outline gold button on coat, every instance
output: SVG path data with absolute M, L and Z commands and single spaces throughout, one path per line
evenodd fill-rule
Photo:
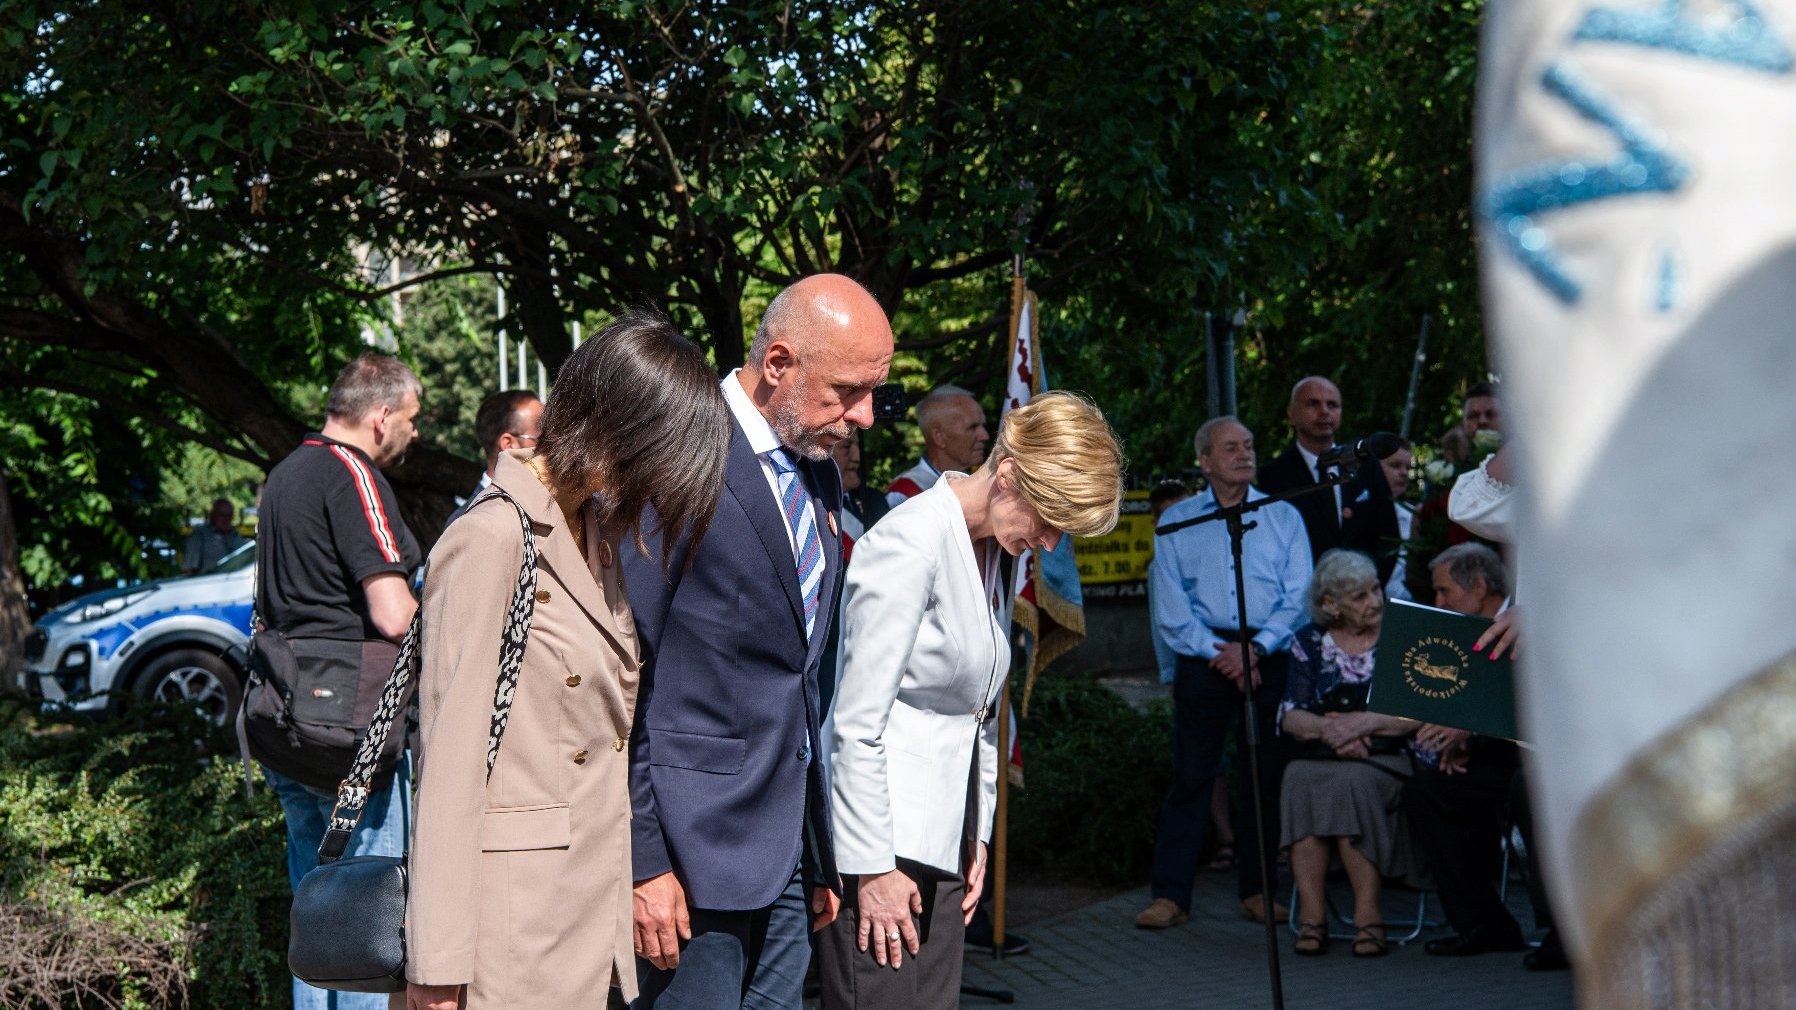
M 573 754 L 573 759 L 576 764 L 584 764 L 589 755 L 588 749 L 580 749 Z
M 549 602 L 551 595 L 549 591 L 545 589 L 539 589 L 536 594 L 535 598 L 537 603 L 545 603 Z
M 577 673 L 569 676 L 564 680 L 567 687 L 577 687 L 581 682 L 581 677 Z
M 614 746 L 614 750 L 621 752 L 625 748 L 627 741 L 624 736 L 619 736 L 615 738 Z

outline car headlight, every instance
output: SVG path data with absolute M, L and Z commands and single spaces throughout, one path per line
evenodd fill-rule
M 114 596 L 86 606 L 70 618 L 73 623 L 83 623 L 99 619 L 118 612 L 142 600 L 155 591 L 155 587 L 151 586 Z

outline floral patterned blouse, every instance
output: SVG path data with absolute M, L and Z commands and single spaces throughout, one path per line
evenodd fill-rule
M 1294 635 L 1285 693 L 1277 714 L 1277 724 L 1281 735 L 1284 714 L 1294 709 L 1310 707 L 1339 685 L 1367 683 L 1372 679 L 1376 646 L 1361 653 L 1351 653 L 1342 648 L 1324 628 L 1312 623 L 1299 629 Z M 1438 755 L 1433 751 L 1416 744 L 1412 736 L 1408 748 L 1419 760 L 1435 765 Z

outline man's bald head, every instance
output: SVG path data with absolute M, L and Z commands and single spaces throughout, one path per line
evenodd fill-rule
M 847 276 L 838 274 L 819 274 L 804 278 L 780 292 L 769 305 L 757 329 L 745 360 L 750 367 L 759 367 L 765 360 L 768 349 L 776 341 L 784 341 L 800 356 L 836 338 L 849 336 L 857 318 L 877 317 L 887 341 L 891 339 L 890 328 L 878 303 L 862 285 Z
M 886 377 L 893 351 L 893 335 L 883 309 L 868 291 L 852 279 L 838 274 L 821 274 L 803 278 L 774 297 L 758 328 L 738 380 L 786 446 L 811 459 L 823 459 L 833 444 L 850 434 L 851 426 L 868 427 L 872 422 L 872 389 Z
M 1342 410 L 1341 394 L 1336 384 L 1325 376 L 1313 375 L 1299 380 L 1292 389 L 1288 415 L 1298 442 L 1310 452 L 1319 454 L 1333 445 L 1340 422 Z

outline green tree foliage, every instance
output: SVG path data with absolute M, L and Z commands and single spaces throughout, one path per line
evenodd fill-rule
M 139 940 L 137 947 L 158 950 L 187 978 L 188 1004 L 147 999 L 146 985 L 161 974 L 153 964 L 106 963 L 75 944 L 54 952 L 64 970 L 85 968 L 98 993 L 127 1006 L 187 1005 L 223 1009 L 284 1005 L 287 982 L 283 954 L 288 899 L 284 831 L 279 804 L 265 787 L 251 801 L 244 796 L 241 763 L 222 757 L 196 761 L 195 742 L 203 739 L 215 753 L 230 744 L 196 714 L 128 701 L 120 716 L 107 722 L 57 726 L 29 717 L 10 705 L 0 709 L 0 905 L 31 912 L 41 931 L 68 919 L 100 927 L 71 932 L 97 939 L 100 950 L 122 946 L 106 933 Z M 19 995 L 10 986 L 30 983 L 28 950 L 14 949 L 0 997 Z M 66 1002 L 67 1006 L 114 1006 L 92 998 Z
M 119 579 L 136 579 L 172 573 L 153 540 L 156 535 L 171 537 L 180 526 L 174 512 L 164 504 L 159 483 L 166 459 L 180 452 L 180 443 L 152 425 L 77 396 L 41 390 L 0 390 L 0 458 L 6 459 L 6 478 L 21 546 L 20 565 L 27 583 L 39 590 L 38 604 L 53 603 L 70 590 L 66 583 L 76 574 L 86 576 L 88 589 Z
M 1035 685 L 1028 717 L 1021 720 L 1019 732 L 1024 755 L 1025 788 L 1011 793 L 1010 843 L 1015 862 L 1082 881 L 1109 883 L 1140 883 L 1150 867 L 1159 808 L 1171 780 L 1171 711 L 1166 701 L 1158 699 L 1138 712 L 1114 692 L 1085 677 L 1043 677 Z
M 808 2 L 551 4 L 487 0 L 255 5 L 213 0 L 155 8 L 18 0 L 0 16 L 0 383 L 81 395 L 260 467 L 282 456 L 312 420 L 291 393 L 325 383 L 400 281 L 371 266 L 401 254 L 433 264 L 423 278 L 495 276 L 511 295 L 504 325 L 553 367 L 567 354 L 569 324 L 644 303 L 662 306 L 711 348 L 720 369 L 740 361 L 754 306 L 797 275 L 830 268 L 861 278 L 892 313 L 912 383 L 999 387 L 1009 259 L 1022 251 L 1043 304 L 1052 378 L 1093 393 L 1116 420 L 1142 470 L 1179 465 L 1201 408 L 1200 311 L 1247 309 L 1241 368 L 1243 411 L 1270 445 L 1288 383 L 1307 370 L 1340 375 L 1352 428 L 1392 424 L 1421 314 L 1434 316 L 1437 358 L 1423 391 L 1432 404 L 1482 364 L 1466 216 L 1474 3 L 1346 5 L 1300 0 L 1247 4 Z M 473 472 L 451 446 L 421 448 L 393 478 L 414 526 L 430 530 Z
M 1487 371 L 1470 219 L 1472 78 L 1480 4 L 1472 1 L 1354 5 L 1306 1 L 1253 6 L 1265 29 L 1242 59 L 1267 68 L 1269 84 L 1254 90 L 1220 144 L 1211 138 L 1198 180 L 1239 177 L 1245 198 L 1229 203 L 1223 221 L 1197 249 L 1193 266 L 1140 276 L 1137 288 L 1042 290 L 1048 367 L 1055 383 L 1093 390 L 1130 446 L 1133 465 L 1141 476 L 1193 466 L 1190 437 L 1205 415 L 1204 310 L 1223 320 L 1242 309 L 1247 323 L 1237 335 L 1238 413 L 1256 432 L 1264 459 L 1290 438 L 1284 410 L 1294 381 L 1311 373 L 1332 376 L 1344 391 L 1344 435 L 1398 428 L 1421 319 L 1430 317 L 1429 358 L 1419 391 L 1414 437 L 1428 442 L 1455 418 L 1458 394 Z M 1208 78 L 1205 86 L 1223 97 L 1253 86 L 1225 69 Z
M 497 285 L 491 277 L 464 275 L 424 284 L 408 292 L 391 333 L 400 353 L 427 384 L 425 403 L 418 420 L 419 430 L 453 454 L 485 465 L 474 431 L 474 419 L 480 400 L 497 389 L 496 326 Z M 534 362 L 527 382 L 511 384 L 537 388 Z M 507 356 L 514 373 L 516 362 L 515 351 Z

